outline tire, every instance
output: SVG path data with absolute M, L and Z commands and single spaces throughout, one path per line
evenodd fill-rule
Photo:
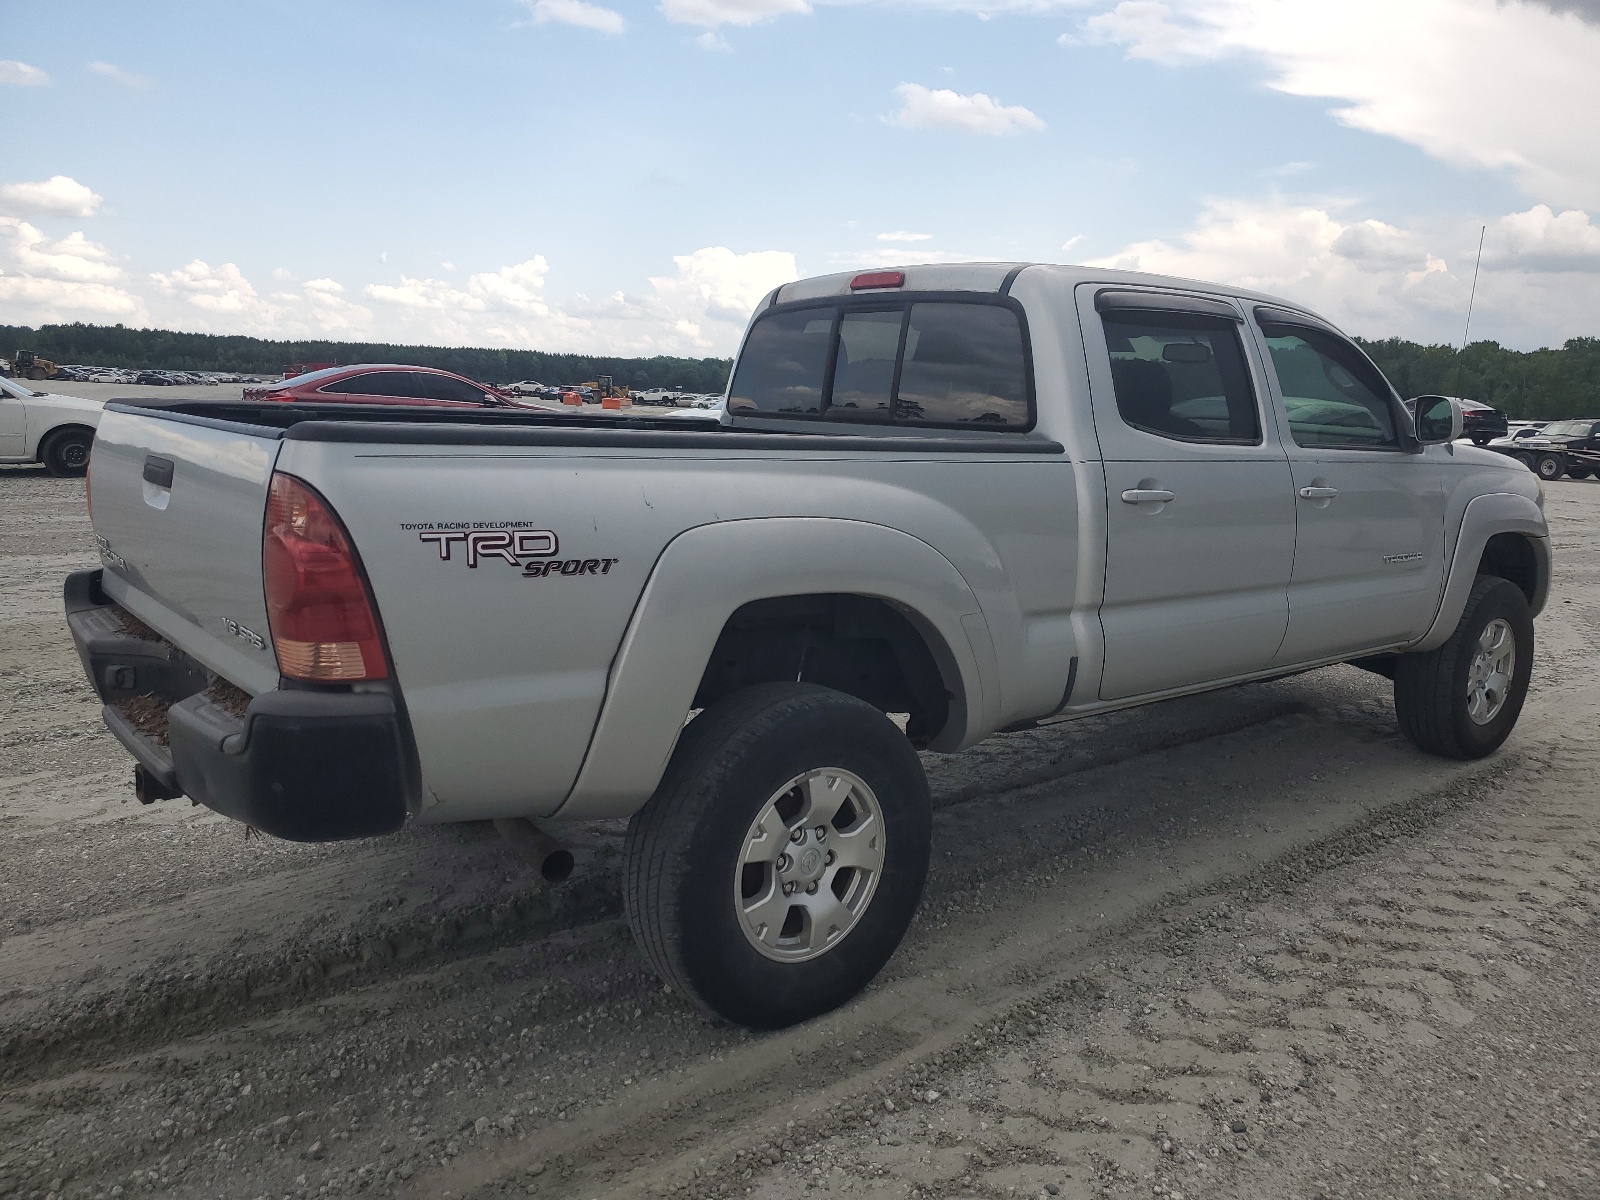
M 1494 439 L 1490 436 L 1482 435 L 1473 435 L 1470 439 L 1475 446 L 1485 447 Z
M 1531 471 L 1535 470 L 1535 459 L 1531 454 L 1524 452 L 1511 456 Z
M 1565 470 L 1565 461 L 1560 455 L 1542 454 L 1537 456 L 1534 467 L 1535 472 L 1543 480 L 1552 481 L 1560 478 Z
M 49 434 L 39 452 L 40 459 L 50 475 L 60 477 L 78 477 L 86 474 L 93 440 L 93 432 L 87 429 L 69 428 Z
M 1575 480 L 1584 480 L 1589 478 L 1593 472 L 1592 468 L 1585 466 L 1570 466 L 1567 471 L 1568 477 Z
M 839 1007 L 865 986 L 894 954 L 917 907 L 928 869 L 932 811 L 922 764 L 904 734 L 877 709 L 843 693 L 809 684 L 775 683 L 746 688 L 709 707 L 687 726 L 656 794 L 630 821 L 623 859 L 626 914 L 633 933 L 658 974 L 710 1012 L 756 1030 L 785 1027 Z M 813 826 L 805 819 L 843 787 L 850 798 L 825 825 Z M 830 892 L 837 933 L 829 935 L 808 917 L 810 904 L 823 911 Z M 878 869 L 834 866 L 834 850 Z M 786 870 L 796 899 L 782 890 Z M 817 780 L 810 800 L 803 779 Z M 766 836 L 754 824 L 765 813 Z M 819 826 L 833 835 L 816 840 Z M 808 869 L 810 884 L 796 881 Z
M 1518 586 L 1497 576 L 1477 576 L 1458 626 L 1444 645 L 1430 652 L 1400 655 L 1394 678 L 1394 700 L 1401 730 L 1408 739 L 1427 752 L 1463 760 L 1482 758 L 1496 750 L 1511 733 L 1523 705 L 1529 684 L 1534 648 L 1534 631 L 1528 601 Z M 1499 682 L 1477 695 L 1483 706 L 1473 713 L 1474 687 L 1485 664 L 1479 657 L 1492 643 L 1496 631 L 1510 637 L 1513 659 Z M 1493 664 L 1498 656 L 1489 652 L 1487 662 Z

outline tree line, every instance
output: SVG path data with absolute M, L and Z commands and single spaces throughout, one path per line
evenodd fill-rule
M 659 387 L 699 393 L 721 393 L 732 362 L 718 358 L 693 359 L 668 356 L 641 358 L 549 353 L 527 350 L 423 346 L 317 340 L 279 341 L 232 335 L 218 335 L 73 323 L 37 327 L 0 325 L 0 356 L 9 357 L 15 349 L 31 350 L 55 362 L 138 369 L 205 371 L 252 374 L 277 374 L 287 365 L 311 362 L 346 363 L 380 362 L 441 368 L 484 383 L 505 383 L 530 379 L 549 384 L 584 382 L 608 374 L 615 382 L 636 389 Z
M 1355 339 L 1404 397 L 1431 394 L 1451 395 L 1480 401 L 1501 410 L 1511 419 L 1544 420 L 1600 416 L 1600 337 L 1570 338 L 1560 349 L 1544 348 L 1527 352 L 1507 349 L 1492 341 L 1473 342 L 1462 351 L 1447 345 L 1423 345 L 1396 337 L 1377 341 Z
M 534 379 L 547 383 L 582 382 L 604 374 L 634 389 L 661 387 L 708 393 L 722 392 L 731 366 L 730 359 L 669 357 L 631 358 L 547 353 L 528 350 L 440 347 L 329 341 L 288 341 L 75 323 L 34 327 L 0 325 L 0 354 L 30 349 L 52 360 L 115 367 L 276 374 L 287 364 L 310 362 L 385 362 L 442 368 L 488 384 Z M 1491 341 L 1473 342 L 1462 351 L 1447 345 L 1425 345 L 1400 338 L 1356 339 L 1403 395 L 1444 394 L 1476 399 L 1502 410 L 1513 420 L 1600 416 L 1600 337 L 1577 337 L 1557 349 L 1514 351 Z

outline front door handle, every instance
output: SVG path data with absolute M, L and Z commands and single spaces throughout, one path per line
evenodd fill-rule
M 1166 503 L 1175 500 L 1175 495 L 1172 491 L 1157 489 L 1131 489 L 1121 492 L 1121 500 L 1125 503 L 1131 504 L 1150 503 Z
M 1299 497 L 1305 499 L 1332 499 L 1338 495 L 1338 490 L 1332 487 L 1306 486 L 1298 490 Z

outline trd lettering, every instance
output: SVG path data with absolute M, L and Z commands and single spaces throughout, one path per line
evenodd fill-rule
M 605 575 L 620 560 L 615 558 L 599 559 L 573 559 L 527 563 L 522 571 L 525 578 L 540 578 L 559 574 L 568 577 L 584 575 Z

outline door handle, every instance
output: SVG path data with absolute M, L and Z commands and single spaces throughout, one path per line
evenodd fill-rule
M 1305 499 L 1332 499 L 1338 495 L 1338 489 L 1329 487 L 1305 486 L 1298 490 L 1299 497 Z
M 1121 492 L 1121 500 L 1125 503 L 1131 504 L 1150 503 L 1165 503 L 1175 500 L 1175 494 L 1169 490 L 1151 489 L 1131 489 Z

